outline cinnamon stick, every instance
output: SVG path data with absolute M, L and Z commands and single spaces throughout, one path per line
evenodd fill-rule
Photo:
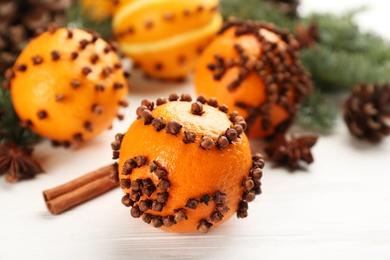
M 110 190 L 119 186 L 120 185 L 109 178 L 110 174 L 112 173 L 113 165 L 109 165 L 86 174 L 80 177 L 62 185 L 43 191 L 44 199 L 48 209 L 53 215 L 58 215 L 74 207 L 99 196 Z

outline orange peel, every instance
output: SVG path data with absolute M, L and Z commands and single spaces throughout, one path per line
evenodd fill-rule
M 201 52 L 215 35 L 222 25 L 222 18 L 218 10 L 218 0 L 185 0 L 181 1 L 173 0 L 153 0 L 147 1 L 133 0 L 121 2 L 118 6 L 113 17 L 113 29 L 116 40 L 120 45 L 121 51 L 133 59 L 145 73 L 153 77 L 165 79 L 175 79 L 184 77 L 195 68 L 196 62 Z
M 230 109 L 235 110 L 244 116 L 248 124 L 248 137 L 270 137 L 278 133 L 284 132 L 291 124 L 296 114 L 298 106 L 307 95 L 311 92 L 312 88 L 310 77 L 304 70 L 299 61 L 298 42 L 286 31 L 277 28 L 271 24 L 252 22 L 244 22 L 233 20 L 226 23 L 217 36 L 204 51 L 198 63 L 195 73 L 194 82 L 197 94 L 202 94 L 209 98 L 214 97 L 227 105 Z
M 31 40 L 19 56 L 11 72 L 10 92 L 14 108 L 21 121 L 35 132 L 60 144 L 68 144 L 75 141 L 87 140 L 94 137 L 104 130 L 110 127 L 112 121 L 118 114 L 120 106 L 126 106 L 127 102 L 128 85 L 125 72 L 122 68 L 120 60 L 112 46 L 93 33 L 78 29 L 61 29 L 52 29 Z
M 199 232 L 206 233 L 211 227 L 215 227 L 223 223 L 235 214 L 240 218 L 247 217 L 248 202 L 253 201 L 256 195 L 261 193 L 260 182 L 264 161 L 261 155 L 257 154 L 252 157 L 248 140 L 244 132 L 245 122 L 237 113 L 227 114 L 227 107 L 219 104 L 215 99 L 206 100 L 201 97 L 194 103 L 189 95 L 182 95 L 181 99 L 176 95 L 171 95 L 169 99 L 159 98 L 154 107 L 154 102 L 145 99 L 137 110 L 138 119 L 134 121 L 125 134 L 118 134 L 112 145 L 114 158 L 119 158 L 116 175 L 124 193 L 122 200 L 124 205 L 131 208 L 130 212 L 133 217 L 140 218 L 145 222 L 169 232 L 188 233 Z

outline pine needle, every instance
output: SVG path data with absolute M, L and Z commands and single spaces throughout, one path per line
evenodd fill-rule
M 298 124 L 311 129 L 318 132 L 323 133 L 327 133 L 334 127 L 337 114 L 337 106 L 335 106 L 326 98 L 324 94 L 317 90 L 308 97 L 301 106 L 298 112 Z
M 75 28 L 82 28 L 92 30 L 100 34 L 103 39 L 107 40 L 111 40 L 112 36 L 111 20 L 110 19 L 106 19 L 100 22 L 97 22 L 88 17 L 83 13 L 82 8 L 82 7 L 79 1 L 77 1 L 72 7 L 68 9 L 67 13 L 68 23 L 68 27 Z

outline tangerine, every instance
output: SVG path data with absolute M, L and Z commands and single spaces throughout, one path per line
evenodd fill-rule
M 268 137 L 285 131 L 294 119 L 298 106 L 311 91 L 312 87 L 309 75 L 305 72 L 299 61 L 298 43 L 291 34 L 270 24 L 246 21 L 231 20 L 226 23 L 217 36 L 205 50 L 200 59 L 196 68 L 194 82 L 197 94 L 202 94 L 209 98 L 215 97 L 244 116 L 248 124 L 248 137 Z
M 24 124 L 40 135 L 51 139 L 60 144 L 68 144 L 75 141 L 87 140 L 97 135 L 111 125 L 113 119 L 117 116 L 120 106 L 126 106 L 127 102 L 128 84 L 121 63 L 112 46 L 94 34 L 80 29 L 62 29 L 52 29 L 31 40 L 21 53 L 12 69 L 8 74 L 12 74 L 10 81 L 10 91 L 13 105 L 18 116 Z
M 199 231 L 205 233 L 213 226 L 217 226 L 223 223 L 236 213 L 238 218 L 247 217 L 248 202 L 253 201 L 256 195 L 261 193 L 260 182 L 264 161 L 261 155 L 257 154 L 252 158 L 249 142 L 244 132 L 245 122 L 237 113 L 227 114 L 226 105 L 219 106 L 215 99 L 206 100 L 201 97 L 194 103 L 189 95 L 183 95 L 180 100 L 177 95 L 171 95 L 169 99 L 162 98 L 158 99 L 155 107 L 154 102 L 145 99 L 137 110 L 138 119 L 132 124 L 124 135 L 118 134 L 113 144 L 114 158 L 119 158 L 118 169 L 118 179 L 125 195 L 121 198 L 124 205 L 131 207 L 131 215 L 136 218 L 142 218 L 144 222 L 167 231 L 183 233 L 190 233 Z

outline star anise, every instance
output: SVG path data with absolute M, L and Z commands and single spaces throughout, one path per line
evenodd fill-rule
M 311 147 L 313 147 L 317 140 L 317 136 L 305 136 L 297 137 L 291 136 L 279 135 L 273 139 L 265 149 L 265 151 L 271 160 L 279 164 L 288 166 L 291 171 L 295 170 L 300 168 L 300 161 L 303 161 L 309 164 L 314 161 L 313 156 L 311 152 Z
M 34 148 L 26 147 L 19 147 L 14 144 L 0 144 L 0 175 L 6 174 L 6 181 L 13 183 L 17 182 L 22 179 L 27 179 L 32 178 L 38 173 L 44 172 L 39 164 L 31 157 Z

